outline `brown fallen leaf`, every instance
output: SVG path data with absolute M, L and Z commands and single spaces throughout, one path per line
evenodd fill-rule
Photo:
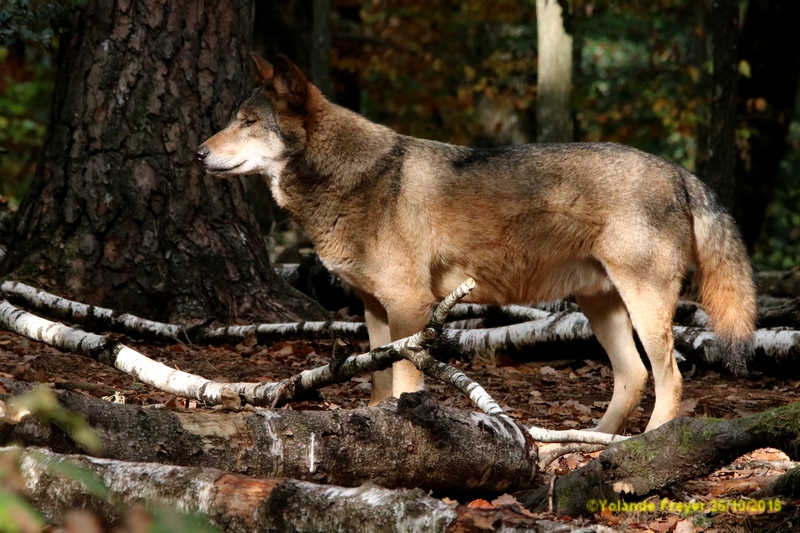
M 680 402 L 678 409 L 678 415 L 676 416 L 683 417 L 688 416 L 693 413 L 698 403 L 698 399 L 694 398 L 686 398 Z
M 671 530 L 677 523 L 681 519 L 676 515 L 668 515 L 662 519 L 648 523 L 648 527 L 651 529 L 658 532 L 666 532 Z
M 477 499 L 470 502 L 467 506 L 468 508 L 477 509 L 496 509 L 491 503 L 486 500 L 482 499 Z

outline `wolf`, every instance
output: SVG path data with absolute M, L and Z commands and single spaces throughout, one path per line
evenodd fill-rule
M 490 149 L 472 148 L 405 136 L 328 101 L 290 60 L 281 54 L 272 63 L 253 55 L 260 83 L 233 111 L 229 125 L 199 146 L 196 153 L 208 173 L 224 177 L 257 173 L 265 176 L 277 204 L 286 209 L 308 234 L 325 265 L 354 288 L 364 302 L 370 345 L 375 348 L 422 330 L 437 302 L 470 276 L 478 285 L 466 301 L 500 305 L 548 301 L 572 295 L 589 321 L 594 334 L 607 353 L 613 369 L 614 387 L 608 409 L 593 431 L 619 433 L 640 400 L 648 375 L 633 338 L 635 329 L 652 368 L 656 400 L 646 431 L 653 429 L 676 417 L 682 385 L 674 354 L 672 321 L 685 271 L 694 262 L 701 299 L 734 370 L 743 370 L 754 330 L 756 302 L 750 263 L 734 222 L 703 183 L 685 169 L 635 149 L 611 143 L 531 144 Z M 408 361 L 373 376 L 371 406 L 390 396 L 424 388 L 422 374 Z

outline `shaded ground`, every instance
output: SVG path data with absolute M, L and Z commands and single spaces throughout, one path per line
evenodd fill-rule
M 600 362 L 580 359 L 518 364 L 501 355 L 497 360 L 468 363 L 453 363 L 482 385 L 507 409 L 507 413 L 524 424 L 556 429 L 591 427 L 602 414 L 610 397 L 613 384 L 610 367 Z M 711 475 L 649 499 L 657 511 L 628 513 L 598 510 L 593 521 L 623 531 L 800 531 L 800 515 L 794 502 L 781 501 L 779 513 L 774 513 L 775 503 L 760 514 L 757 509 L 696 514 L 687 518 L 668 504 L 693 499 L 705 504 L 706 511 L 726 500 L 737 501 L 766 484 L 791 466 L 786 456 L 775 450 L 760 450 Z M 141 405 L 165 404 L 175 409 L 204 407 L 135 382 L 126 374 L 77 355 L 67 354 L 7 332 L 0 331 L 0 375 L 30 382 L 50 383 L 60 387 L 94 389 L 84 393 L 100 396 L 121 392 L 126 402 Z M 143 344 L 127 340 L 132 347 L 165 364 L 211 379 L 223 381 L 258 381 L 283 379 L 302 370 L 328 363 L 331 342 L 281 342 L 271 346 L 208 346 Z M 754 373 L 743 379 L 735 379 L 709 371 L 698 371 L 685 379 L 681 415 L 686 416 L 737 417 L 766 410 L 800 399 L 800 380 L 790 381 Z M 361 377 L 347 383 L 323 389 L 326 402 L 294 404 L 286 407 L 296 409 L 329 409 L 357 407 L 369 398 L 369 378 Z M 474 408 L 468 400 L 445 385 L 428 382 L 429 388 L 437 394 L 443 404 L 466 408 Z M 640 433 L 646 425 L 654 401 L 651 387 L 642 405 L 625 430 L 630 434 Z M 570 454 L 549 467 L 560 474 L 583 465 L 589 458 L 581 454 Z M 365 351 L 365 343 L 353 349 Z M 98 389 L 83 384 L 105 385 Z

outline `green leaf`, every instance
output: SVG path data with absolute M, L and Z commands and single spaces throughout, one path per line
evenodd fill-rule
M 739 61 L 738 70 L 739 74 L 747 78 L 751 78 L 751 68 L 750 63 L 743 59 Z
M 34 508 L 19 495 L 0 489 L 0 531 L 4 532 L 15 533 L 21 531 L 41 530 L 45 525 L 45 520 Z

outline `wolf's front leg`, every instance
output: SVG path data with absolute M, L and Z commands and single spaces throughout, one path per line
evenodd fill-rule
M 365 308 L 365 319 L 367 324 L 370 346 L 371 350 L 390 343 L 391 338 L 386 309 L 371 295 L 359 292 Z M 388 369 L 372 373 L 372 386 L 369 406 L 374 406 L 392 395 L 393 369 Z
M 387 309 L 391 337 L 392 341 L 398 340 L 418 333 L 424 328 L 431 315 L 432 305 L 422 305 L 419 300 L 409 300 L 392 304 Z M 392 395 L 398 397 L 404 392 L 415 392 L 423 389 L 424 385 L 423 374 L 409 361 L 404 360 L 396 362 L 393 366 Z

